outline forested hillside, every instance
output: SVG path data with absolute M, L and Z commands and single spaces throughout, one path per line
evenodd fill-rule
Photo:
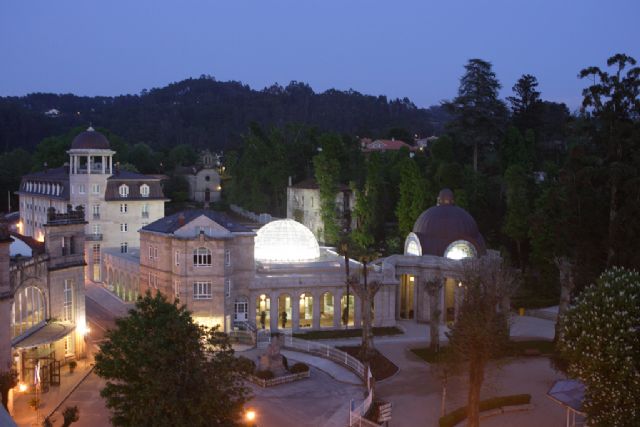
M 418 108 L 407 99 L 390 100 L 383 96 L 371 96 L 352 91 L 330 90 L 316 94 L 306 83 L 292 82 L 285 87 L 276 84 L 262 90 L 255 90 L 239 82 L 220 82 L 209 76 L 201 76 L 142 92 L 138 95 L 125 95 L 113 97 L 82 97 L 69 94 L 62 95 L 38 93 L 20 97 L 0 97 L 0 152 L 19 147 L 31 150 L 45 137 L 64 134 L 74 127 L 93 125 L 109 129 L 130 144 L 145 143 L 155 149 L 164 149 L 179 144 L 188 144 L 198 148 L 222 149 L 237 145 L 252 122 L 265 126 L 279 126 L 292 123 L 316 126 L 319 130 L 373 137 L 385 136 L 392 128 L 400 128 L 412 133 L 427 136 L 441 132 L 448 116 L 442 107 Z M 45 114 L 53 109 L 58 110 L 59 114 Z

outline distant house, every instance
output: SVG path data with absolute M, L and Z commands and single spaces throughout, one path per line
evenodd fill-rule
M 184 176 L 189 185 L 189 200 L 206 203 L 219 201 L 221 196 L 221 184 L 219 171 L 221 167 L 220 155 L 206 150 L 200 154 L 200 157 L 196 165 L 177 168 L 175 174 Z
M 368 138 L 363 138 L 360 140 L 361 146 L 361 150 L 366 153 L 369 152 L 373 152 L 396 151 L 405 148 L 412 152 L 417 151 L 417 148 L 405 142 L 400 140 L 390 139 L 380 139 L 372 140 Z
M 431 136 L 429 137 L 416 139 L 416 145 L 420 151 L 430 149 L 432 145 L 439 138 L 436 136 Z
M 60 111 L 58 109 L 52 108 L 44 113 L 45 116 L 50 117 L 57 117 L 60 115 Z
M 319 241 L 324 242 L 324 223 L 321 216 L 320 195 L 318 184 L 314 179 L 306 179 L 294 185 L 289 185 L 287 189 L 287 218 L 293 219 L 304 225 L 312 231 L 314 235 Z M 347 185 L 341 185 L 336 195 L 335 201 L 337 210 L 337 218 L 341 219 L 345 217 L 345 212 L 349 212 L 348 218 L 351 218 L 351 228 L 355 228 L 355 220 L 351 214 L 355 205 L 355 194 Z

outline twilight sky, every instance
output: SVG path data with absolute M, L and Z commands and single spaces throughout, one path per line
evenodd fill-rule
M 606 58 L 619 51 L 640 59 L 640 0 L 417 0 L 413 1 L 335 0 L 199 0 L 168 1 L 160 0 L 68 0 L 0 1 L 0 96 L 21 95 L 33 92 L 73 93 L 80 95 L 114 95 L 132 93 L 203 74 L 211 74 L 219 80 L 239 80 L 257 90 L 276 82 L 285 85 L 292 80 L 308 82 L 316 92 L 332 88 L 393 97 L 408 97 L 422 108 L 454 97 L 465 62 L 475 56 L 492 62 L 503 87 L 502 96 L 510 96 L 513 84 L 523 72 L 537 76 L 544 99 L 567 103 L 572 109 L 580 105 L 582 82 L 575 77 L 581 68 L 591 65 L 605 66 Z

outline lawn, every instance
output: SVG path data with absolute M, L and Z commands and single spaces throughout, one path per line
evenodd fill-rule
M 329 330 L 311 331 L 304 333 L 294 333 L 293 337 L 309 340 L 336 339 L 344 338 L 361 337 L 362 335 L 362 329 L 342 329 L 338 330 Z M 374 336 L 390 336 L 403 334 L 402 330 L 396 327 L 374 327 L 373 332 Z

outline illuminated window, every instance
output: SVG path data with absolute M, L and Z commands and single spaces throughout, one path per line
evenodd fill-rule
M 65 280 L 64 283 L 63 314 L 64 312 L 63 320 L 67 321 L 72 322 L 74 321 L 73 310 L 73 282 L 70 280 Z
M 194 266 L 211 266 L 211 252 L 208 248 L 201 247 L 194 250 L 193 255 L 193 262 Z
M 445 252 L 445 257 L 450 259 L 457 260 L 468 258 L 473 258 L 477 256 L 476 251 L 473 245 L 466 241 L 462 240 L 458 240 L 450 244 L 447 248 Z

